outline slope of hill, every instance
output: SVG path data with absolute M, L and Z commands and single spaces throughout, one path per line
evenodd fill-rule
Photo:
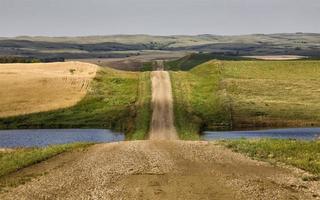
M 19 81 L 19 77 L 6 84 L 1 84 L 0 91 L 15 91 L 13 97 L 4 98 L 0 99 L 0 118 L 0 129 L 46 128 L 106 128 L 118 130 L 127 133 L 127 138 L 143 139 L 148 131 L 151 111 L 150 105 L 151 99 L 150 72 L 139 73 L 119 71 L 105 67 L 99 70 L 91 83 L 90 89 L 87 93 L 80 92 L 81 95 L 74 101 L 75 97 L 71 95 L 81 91 L 82 87 L 87 88 L 87 84 L 81 84 L 81 77 L 77 77 L 77 71 L 71 70 L 76 67 L 67 63 L 63 63 L 66 67 L 67 75 L 59 77 L 55 76 L 45 79 L 51 72 L 43 69 L 42 73 L 46 76 L 35 77 L 31 76 L 28 80 L 30 83 L 39 82 L 39 86 L 32 84 L 28 91 L 28 85 L 14 84 Z M 32 67 L 33 65 L 56 66 L 56 62 L 49 64 L 27 64 Z M 57 84 L 60 80 L 71 84 L 71 86 Z M 24 93 L 29 102 L 24 102 L 21 97 Z M 65 104 L 61 105 L 60 100 L 70 102 L 70 98 L 72 103 Z M 5 77 L 18 76 L 14 74 L 4 74 Z M 14 69 L 8 68 L 6 73 L 12 73 Z M 26 114 L 24 115 L 5 117 L 13 114 Z M 82 65 L 93 66 L 98 66 L 81 62 Z M 42 104 L 46 105 L 52 103 L 53 106 L 44 106 L 44 111 Z M 25 78 L 21 76 L 21 82 L 25 83 Z M 14 98 L 18 102 L 13 102 Z M 52 70 L 57 70 L 56 67 Z
M 191 137 L 187 135 L 203 129 L 230 128 L 228 129 L 250 128 L 273 127 L 284 127 L 315 126 L 320 125 L 320 105 L 318 100 L 320 95 L 318 86 L 320 82 L 320 61 L 223 61 L 213 60 L 198 66 L 187 72 L 171 72 L 176 120 L 176 125 L 179 131 L 186 134 L 186 138 Z

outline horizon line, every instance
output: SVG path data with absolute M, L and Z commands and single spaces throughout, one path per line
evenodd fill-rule
M 100 34 L 94 35 L 96 34 L 89 35 L 91 34 L 85 35 L 22 35 L 2 36 L 0 34 L 0 38 L 10 38 L 29 37 L 43 37 L 62 38 L 66 38 L 71 37 L 69 38 L 76 37 L 105 37 L 124 36 L 143 36 L 162 37 L 168 37 L 187 36 L 191 36 L 189 37 L 196 36 L 218 36 L 222 37 L 226 36 L 226 37 L 230 36 L 230 37 L 234 36 L 238 36 L 267 35 L 287 34 L 320 34 L 320 32 L 276 32 L 272 33 L 258 33 L 238 34 L 215 34 L 211 33 L 193 34 L 167 34 L 169 35 L 164 34 L 164 35 L 140 33 L 128 34 L 120 34 L 122 33 L 116 34 Z

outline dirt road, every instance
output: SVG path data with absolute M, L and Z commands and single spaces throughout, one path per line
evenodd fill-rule
M 30 170 L 29 174 L 44 172 L 45 175 L 35 178 L 23 185 L 9 189 L 9 192 L 0 194 L 0 199 L 34 199 L 151 199 L 227 199 L 304 199 L 316 199 L 316 195 L 320 195 L 318 182 L 303 182 L 300 174 L 290 169 L 277 167 L 264 163 L 252 160 L 240 154 L 234 153 L 229 150 L 215 144 L 206 142 L 188 142 L 175 140 L 177 141 L 137 141 L 95 145 L 89 148 L 87 152 L 66 154 L 57 159 L 53 159 L 39 164 L 37 168 L 25 170 Z M 317 192 L 311 190 L 318 188 Z
M 172 93 L 170 77 L 168 72 L 162 70 L 162 63 L 160 62 L 158 71 L 154 71 L 151 73 L 152 85 L 152 106 L 153 110 L 152 119 L 149 136 L 149 139 L 154 140 L 173 140 L 178 139 L 177 133 L 174 126 L 173 111 Z

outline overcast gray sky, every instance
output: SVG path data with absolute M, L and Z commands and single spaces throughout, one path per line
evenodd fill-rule
M 0 0 L 0 36 L 35 35 L 47 35 L 51 36 L 72 35 L 99 35 L 122 34 L 145 34 L 162 35 L 185 34 L 221 34 L 232 35 L 256 33 L 304 32 L 320 32 L 320 0 Z

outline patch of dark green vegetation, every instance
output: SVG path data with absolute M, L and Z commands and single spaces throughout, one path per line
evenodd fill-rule
M 0 63 L 32 63 L 49 62 L 63 62 L 65 61 L 64 58 L 44 58 L 42 59 L 30 57 L 19 57 L 7 56 L 3 56 L 5 57 L 0 57 Z
M 154 62 L 144 62 L 140 65 L 143 65 L 141 67 L 141 71 L 152 71 L 154 67 Z
M 230 140 L 222 141 L 221 143 L 232 150 L 237 152 L 244 153 L 249 156 L 256 159 L 272 162 L 279 162 L 287 164 L 305 170 L 314 174 L 316 176 L 308 177 L 304 177 L 304 180 L 314 181 L 320 179 L 320 141 L 303 141 L 293 140 L 271 139 L 251 140 L 241 139 L 239 140 Z
M 165 62 L 165 68 L 166 70 L 179 71 L 186 71 L 190 70 L 195 67 L 206 62 L 214 59 L 221 60 L 231 60 L 235 61 L 244 60 L 253 60 L 255 59 L 241 57 L 236 54 L 226 53 L 194 53 L 181 58 L 176 60 L 170 61 Z
M 9 117 L 0 119 L 0 129 L 49 128 L 105 128 L 128 133 L 136 131 L 137 128 L 135 122 L 137 117 L 139 126 L 146 124 L 149 124 L 149 121 L 141 121 L 146 120 L 146 116 L 141 118 L 139 109 L 143 108 L 142 114 L 148 113 L 150 109 L 148 103 L 136 103 L 142 98 L 148 98 L 151 92 L 146 88 L 148 83 L 139 83 L 140 82 L 149 82 L 144 73 L 125 72 L 104 68 L 98 72 L 92 83 L 92 88 L 85 97 L 85 98 L 73 107 L 46 112 L 37 113 L 20 116 Z M 139 88 L 141 84 L 143 84 L 145 92 L 139 92 Z M 139 94 L 146 96 L 144 97 L 139 97 Z M 140 75 L 144 78 L 139 78 Z
M 0 178 L 10 173 L 14 172 L 18 170 L 40 162 L 48 159 L 61 153 L 70 151 L 76 149 L 83 149 L 89 147 L 93 143 L 74 143 L 72 144 L 56 145 L 50 146 L 43 148 L 35 148 L 17 149 L 0 152 Z
M 320 56 L 310 56 L 306 58 L 301 59 L 304 60 L 311 60 L 316 61 L 320 60 Z

